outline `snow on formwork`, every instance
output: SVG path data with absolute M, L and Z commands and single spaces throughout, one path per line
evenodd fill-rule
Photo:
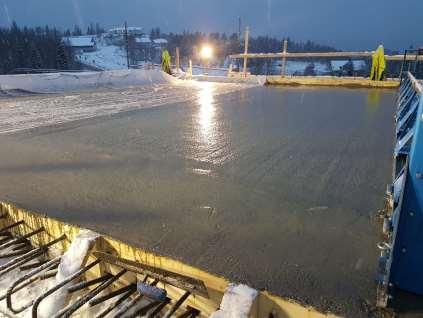
M 55 279 L 50 282 L 50 288 L 78 272 L 82 267 L 86 259 L 91 248 L 99 236 L 98 234 L 89 230 L 81 230 L 80 232 L 73 241 L 69 248 L 64 254 L 61 259 Z M 39 318 L 45 318 L 52 317 L 59 310 L 65 307 L 70 300 L 70 296 L 66 289 L 62 288 L 42 302 L 39 308 Z
M 98 234 L 88 230 L 81 230 L 71 244 L 69 248 L 63 255 L 60 262 L 56 276 L 48 279 L 38 281 L 12 295 L 12 300 L 14 308 L 18 308 L 29 304 L 39 296 L 68 277 L 72 275 L 82 268 L 84 262 L 91 248 L 99 236 Z M 51 317 L 61 309 L 66 306 L 70 299 L 66 288 L 62 288 L 45 299 L 41 303 L 38 309 L 38 317 L 45 318 Z M 2 277 L 0 281 L 0 295 L 4 295 L 13 282 L 22 277 L 30 272 L 30 270 L 25 270 L 15 269 Z M 4 300 L 0 302 L 0 312 L 15 317 L 32 317 L 32 307 L 27 308 L 26 310 L 18 314 L 11 314 L 6 305 Z
M 177 80 L 159 70 L 117 70 L 113 71 L 93 72 L 63 73 L 32 74 L 14 75 L 0 75 L 0 91 L 17 90 L 22 90 L 30 92 L 43 93 L 50 93 L 89 90 L 104 87 L 113 87 L 118 88 L 122 87 L 146 85 L 161 84 L 170 83 Z
M 210 318 L 249 318 L 253 304 L 258 294 L 257 290 L 253 289 L 246 285 L 240 284 L 241 285 L 229 284 L 226 290 L 221 303 L 219 310 L 211 315 Z

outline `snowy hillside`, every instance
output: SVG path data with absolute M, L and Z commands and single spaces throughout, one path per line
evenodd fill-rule
M 81 63 L 97 68 L 101 70 L 114 70 L 123 69 L 127 68 L 126 52 L 120 47 L 112 45 L 107 45 L 99 43 L 97 46 L 97 51 L 91 52 L 84 52 L 80 54 L 76 55 L 76 57 Z

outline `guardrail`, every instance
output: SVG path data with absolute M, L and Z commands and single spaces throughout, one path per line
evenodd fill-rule
M 379 262 L 378 285 L 378 297 L 377 302 L 380 307 L 387 307 L 395 297 L 397 289 L 403 290 L 417 294 L 423 295 L 423 87 L 409 71 L 402 80 L 398 95 L 396 117 L 396 142 L 394 152 L 393 184 L 388 187 L 388 208 L 384 216 L 383 232 L 386 236 L 386 241 L 378 244 L 381 251 Z

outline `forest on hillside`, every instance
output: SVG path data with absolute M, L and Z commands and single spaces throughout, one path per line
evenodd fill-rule
M 27 27 L 19 28 L 16 23 L 12 23 L 11 28 L 0 28 L 0 73 L 5 74 L 12 73 L 18 69 L 26 68 L 37 69 L 54 69 L 67 70 L 71 69 L 75 66 L 73 60 L 72 55 L 61 42 L 62 34 L 58 29 L 47 26 L 31 28 Z
M 62 36 L 73 36 L 88 35 L 101 36 L 106 30 L 100 25 L 91 23 L 85 30 L 76 25 L 72 31 L 68 29 L 63 31 L 55 27 L 48 26 L 40 27 L 19 27 L 14 21 L 9 28 L 0 28 L 0 74 L 25 73 L 25 69 L 40 70 L 80 70 L 83 66 L 75 60 L 71 50 L 62 43 Z M 162 33 L 159 28 L 152 28 L 148 33 L 152 39 L 163 38 L 168 40 L 168 49 L 173 56 L 175 49 L 179 46 L 182 62 L 186 64 L 189 59 L 195 60 L 199 55 L 198 53 L 204 43 L 210 43 L 214 48 L 216 65 L 222 65 L 226 57 L 230 54 L 243 52 L 244 39 L 239 34 L 211 33 L 207 34 L 202 32 Z M 282 52 L 283 41 L 288 39 L 288 52 L 324 52 L 337 51 L 332 47 L 318 44 L 311 41 L 301 42 L 295 41 L 287 37 L 278 39 L 270 36 L 252 36 L 249 40 L 249 52 Z M 249 67 L 254 74 L 263 74 L 271 61 L 262 59 L 254 59 L 249 61 Z

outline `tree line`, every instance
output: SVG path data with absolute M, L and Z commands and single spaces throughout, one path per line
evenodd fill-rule
M 46 69 L 69 70 L 81 69 L 81 65 L 75 60 L 71 50 L 61 42 L 63 36 L 95 35 L 99 36 L 106 31 L 101 25 L 92 23 L 84 30 L 80 26 L 75 26 L 72 31 L 68 29 L 63 31 L 51 26 L 39 27 L 19 27 L 14 21 L 9 28 L 0 28 L 0 73 L 5 74 L 13 72 L 17 69 L 27 68 L 32 69 Z M 244 52 L 244 40 L 236 33 L 229 34 L 223 33 L 209 33 L 185 31 L 181 33 L 162 33 L 160 28 L 154 28 L 148 33 L 152 39 L 163 38 L 168 39 L 168 49 L 174 56 L 175 48 L 179 47 L 181 57 L 186 60 L 191 59 L 196 63 L 202 44 L 208 43 L 213 46 L 215 53 L 215 60 L 217 65 L 222 65 L 228 54 Z M 280 39 L 269 36 L 252 36 L 249 40 L 249 52 L 255 53 L 260 52 L 282 52 L 283 40 L 288 39 L 288 52 L 324 52 L 337 51 L 332 47 L 323 45 L 310 41 L 300 42 L 287 38 Z M 249 62 L 250 67 L 258 73 L 263 71 L 269 61 L 256 59 Z
M 31 28 L 27 27 L 20 28 L 14 21 L 10 28 L 0 28 L 0 74 L 6 74 L 11 73 L 18 69 L 28 68 L 29 69 L 51 69 L 68 70 L 76 67 L 74 60 L 70 51 L 66 49 L 61 40 L 63 33 L 57 29 L 48 26 Z

